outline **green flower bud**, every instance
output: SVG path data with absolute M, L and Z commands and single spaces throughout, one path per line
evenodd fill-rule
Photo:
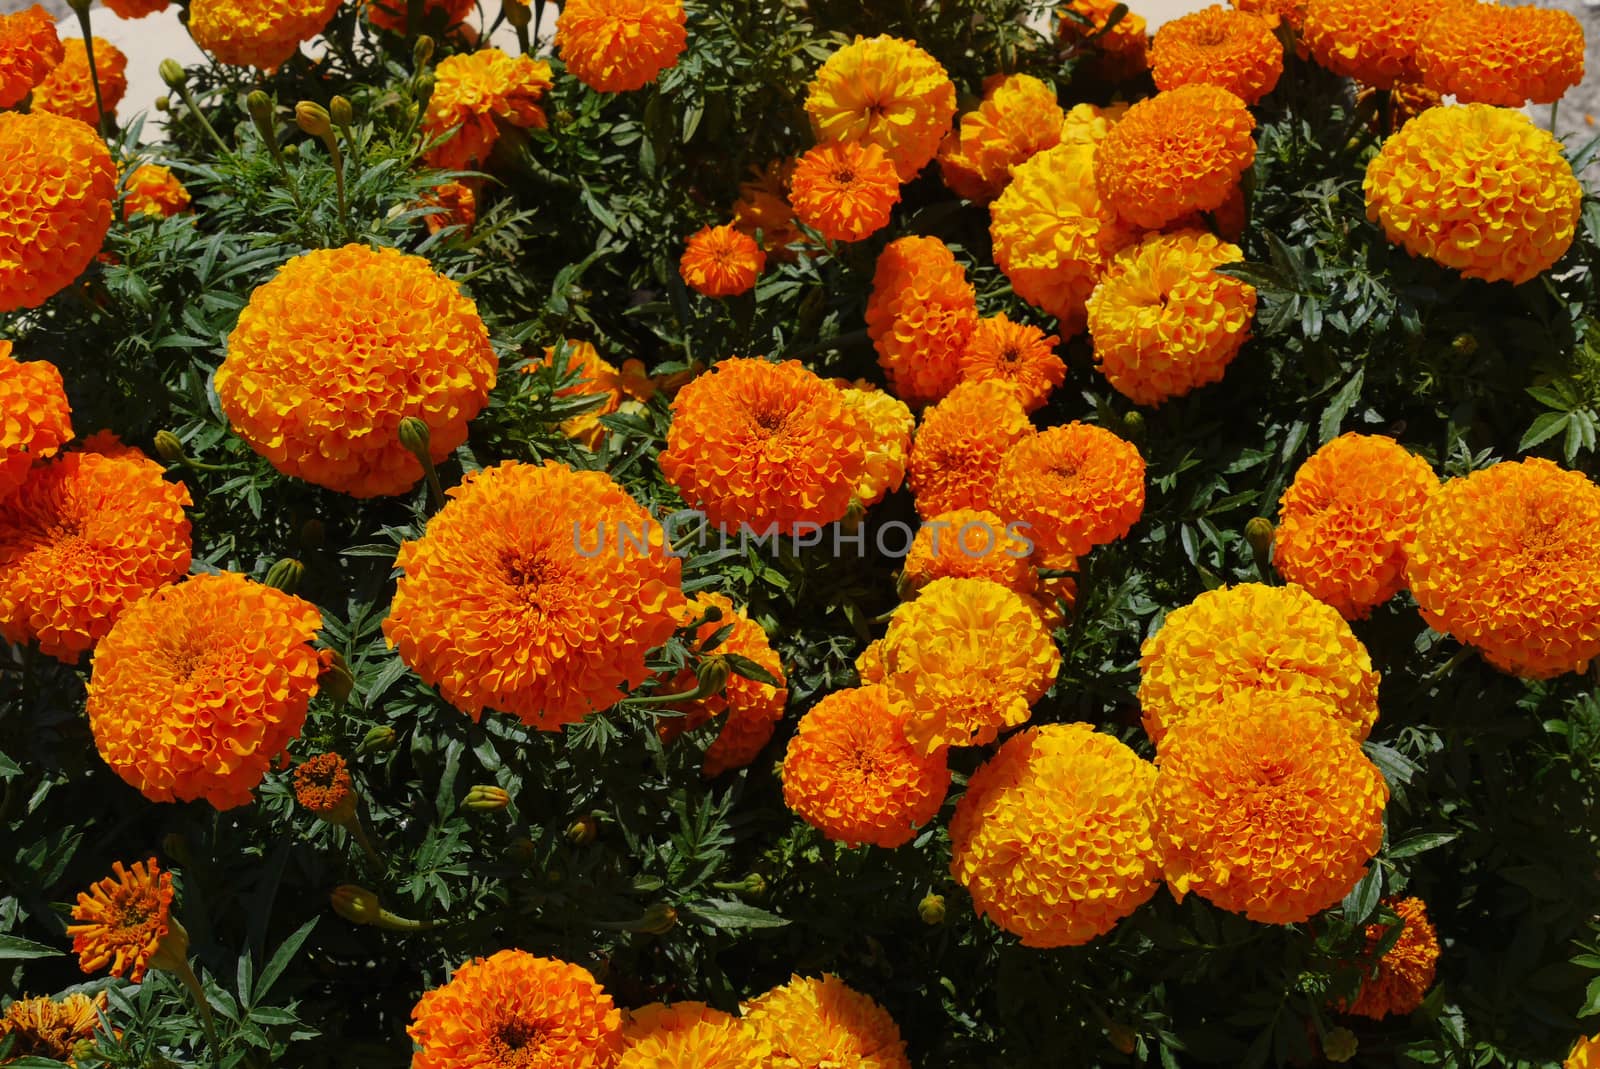
M 288 594 L 294 594 L 303 578 L 306 567 L 299 561 L 291 558 L 282 558 L 269 569 L 264 584 Z
M 341 95 L 333 96 L 330 102 L 328 111 L 333 122 L 341 127 L 347 127 L 353 122 L 353 107 L 349 99 Z
M 1135 410 L 1125 414 L 1122 421 L 1122 436 L 1130 441 L 1137 442 L 1144 438 L 1145 430 L 1145 419 L 1142 413 Z
M 703 698 L 722 693 L 726 687 L 730 673 L 730 668 L 726 658 L 713 654 L 702 658 L 696 670 L 699 694 Z
M 376 725 L 369 730 L 357 748 L 356 753 L 362 755 L 373 753 L 388 752 L 396 747 L 398 739 L 397 734 L 393 728 L 387 725 Z
M 427 66 L 435 53 L 435 41 L 431 36 L 423 34 L 418 36 L 413 47 L 413 60 L 415 68 L 420 69 Z
M 1462 333 L 1452 341 L 1451 348 L 1456 355 L 1463 358 L 1473 356 L 1478 351 L 1479 345 L 1478 341 L 1472 333 Z
M 181 463 L 186 459 L 181 441 L 175 434 L 167 430 L 157 431 L 154 437 L 154 448 L 163 461 L 169 464 L 176 464 Z
M 649 908 L 641 918 L 629 928 L 634 931 L 647 934 L 662 935 L 670 931 L 677 925 L 678 917 L 676 910 L 665 903 L 657 903 Z
M 929 926 L 935 926 L 942 925 L 946 918 L 946 908 L 944 896 L 930 892 L 918 904 L 918 914 L 923 923 Z
M 466 810 L 485 812 L 503 810 L 509 806 L 511 799 L 509 793 L 499 786 L 489 785 L 473 785 L 462 804 Z
M 430 455 L 431 435 L 428 425 L 417 416 L 408 416 L 399 423 L 398 438 L 403 446 L 421 459 Z
M 1323 1041 L 1324 1054 L 1328 1061 L 1334 1063 L 1342 1063 L 1350 1061 L 1358 1051 L 1359 1044 L 1356 1036 L 1349 1028 L 1339 1027 L 1328 1031 Z
M 566 837 L 569 843 L 575 846 L 585 846 L 595 841 L 598 835 L 598 821 L 591 815 L 585 814 L 572 822 L 566 830 Z
M 331 131 L 331 118 L 327 110 L 315 102 L 302 100 L 295 107 L 296 121 L 301 130 L 311 136 L 320 138 L 327 137 Z
M 1274 539 L 1274 526 L 1270 520 L 1263 517 L 1255 517 L 1248 521 L 1245 527 L 1245 537 L 1247 542 L 1256 554 L 1263 557 L 1270 553 Z
M 380 900 L 375 893 L 357 885 L 345 884 L 335 888 L 330 896 L 331 905 L 335 912 L 352 923 L 360 925 L 371 925 L 377 923 L 381 910 Z
M 164 83 L 174 90 L 180 89 L 185 85 L 187 78 L 186 72 L 183 66 L 175 60 L 169 58 L 161 61 L 158 68 L 158 72 Z
M 330 651 L 332 655 L 330 663 L 319 676 L 319 688 L 336 702 L 342 705 L 347 702 L 354 691 L 354 680 L 353 675 L 346 661 L 338 651 Z
M 170 97 L 166 95 L 156 97 L 154 104 L 157 110 L 164 113 L 170 112 L 171 108 L 171 102 Z

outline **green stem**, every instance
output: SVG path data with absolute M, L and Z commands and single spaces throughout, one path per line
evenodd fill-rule
M 387 867 L 374 845 L 358 812 L 345 826 L 357 843 L 368 861 L 379 874 L 385 873 Z
M 1558 133 L 1557 126 L 1558 112 L 1560 100 L 1559 98 L 1551 102 L 1550 115 L 1550 130 L 1553 135 Z
M 188 86 L 184 85 L 179 90 L 180 94 L 189 110 L 196 118 L 205 132 L 216 145 L 226 158 L 232 159 L 232 152 L 223 141 L 196 102 Z
M 109 138 L 111 134 L 99 79 L 94 52 L 89 3 L 85 0 L 78 0 L 73 6 L 82 34 L 97 113 L 97 128 L 103 137 Z
M 1426 677 L 1426 681 L 1433 682 L 1449 676 L 1456 668 L 1473 654 L 1474 650 L 1472 646 L 1463 644 L 1444 664 Z
M 221 1064 L 222 1046 L 216 1025 L 213 1011 L 203 986 L 186 959 L 181 959 L 171 970 L 183 984 L 193 998 L 199 1017 L 211 1048 L 213 1064 Z

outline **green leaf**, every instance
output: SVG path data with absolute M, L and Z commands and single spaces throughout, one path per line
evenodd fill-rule
M 1524 452 L 1553 437 L 1565 429 L 1571 417 L 1570 412 L 1547 412 L 1538 417 L 1523 436 L 1518 446 L 1519 451 Z
M 1346 920 L 1353 925 L 1365 924 L 1375 911 L 1381 898 L 1383 882 L 1382 867 L 1377 864 L 1371 864 L 1367 873 L 1344 899 L 1342 905 L 1342 910 Z
M 685 908 L 687 912 L 722 930 L 777 928 L 786 926 L 791 922 L 775 913 L 739 901 L 723 899 L 707 899 Z
M 1387 849 L 1386 856 L 1391 860 L 1414 856 L 1436 848 L 1457 838 L 1459 833 L 1453 832 L 1427 832 L 1411 836 Z
M 774 687 L 783 687 L 782 683 L 762 666 L 750 658 L 736 654 L 728 653 L 723 655 L 726 659 L 730 669 L 736 674 L 755 681 Z
M 1364 383 L 1364 369 L 1358 369 L 1334 397 L 1324 410 L 1319 423 L 1320 440 L 1324 445 L 1338 435 L 1344 420 L 1360 396 Z
M 320 917 L 313 917 L 288 937 L 277 949 L 262 971 L 254 992 L 254 999 L 258 1002 L 266 997 L 268 992 L 278 978 L 291 962 L 294 956 L 321 919 Z
M 0 960 L 23 960 L 62 956 L 64 952 L 55 948 L 13 935 L 0 935 Z
M 1600 976 L 1588 983 L 1585 993 L 1585 999 L 1583 1007 L 1577 1012 L 1577 1016 L 1582 1017 L 1593 1016 L 1600 1013 Z

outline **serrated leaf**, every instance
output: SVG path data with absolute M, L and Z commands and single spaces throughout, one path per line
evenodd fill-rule
M 1386 856 L 1392 860 L 1414 856 L 1436 848 L 1458 838 L 1458 832 L 1428 832 L 1411 836 L 1387 849 Z
M 64 951 L 14 935 L 0 935 L 0 960 L 25 960 L 63 956 Z
M 1565 412 L 1547 412 L 1538 417 L 1523 436 L 1518 445 L 1519 452 L 1525 452 L 1560 433 L 1568 424 L 1572 414 Z
M 1321 443 L 1326 444 L 1339 434 L 1344 420 L 1360 397 L 1364 382 L 1364 369 L 1358 369 L 1333 398 L 1324 410 L 1319 422 L 1319 434 Z
M 706 921 L 717 928 L 725 930 L 774 928 L 785 927 L 792 922 L 774 913 L 740 901 L 724 899 L 705 899 L 685 911 Z

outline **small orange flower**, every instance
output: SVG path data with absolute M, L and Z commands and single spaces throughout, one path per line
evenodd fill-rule
M 1055 352 L 1060 338 L 1048 335 L 1033 325 L 1013 322 L 1007 315 L 1001 313 L 979 321 L 958 361 L 962 382 L 994 380 L 1005 382 L 1015 389 L 1026 411 L 1031 413 L 1044 405 L 1054 389 L 1063 383 L 1066 373 L 1065 364 Z
M 1455 96 L 1460 103 L 1479 103 L 1518 108 L 1531 101 L 1536 104 L 1553 103 L 1583 80 L 1585 55 L 1585 29 L 1570 12 L 1557 8 L 1510 6 L 1492 3 L 1472 2 L 1453 5 L 1447 16 L 1429 20 L 1419 39 L 1414 59 L 1426 86 L 1439 94 Z
M 423 217 L 430 234 L 436 234 L 447 226 L 460 226 L 466 235 L 471 236 L 477 217 L 477 195 L 472 186 L 458 181 L 450 181 L 438 185 L 422 199 L 419 206 L 434 209 Z
M 36 461 L 55 455 L 59 448 L 73 437 L 69 406 L 60 372 L 54 365 L 44 361 L 20 362 L 12 358 L 12 342 L 0 339 L 0 503 L 26 480 L 30 469 Z
M 129 868 L 119 861 L 113 863 L 114 876 L 103 879 L 79 894 L 71 913 L 74 923 L 65 930 L 73 938 L 73 951 L 79 956 L 81 970 L 87 974 L 109 966 L 110 974 L 139 983 L 172 927 L 170 914 L 173 897 L 172 876 L 161 871 L 158 860 L 153 857 L 146 862 L 136 862 Z
M 615 1069 L 768 1069 L 772 1049 L 746 1021 L 697 1002 L 680 1002 L 669 1005 L 654 1003 L 629 1012 L 623 1031 L 625 1046 Z
M 885 683 L 887 678 L 882 658 L 883 639 L 879 638 L 871 642 L 856 659 L 854 663 L 858 676 L 860 686 L 865 687 L 875 684 Z
M 312 39 L 322 32 L 340 6 L 341 0 L 190 0 L 188 27 L 196 43 L 222 63 L 273 70 L 295 55 L 301 43 Z
M 1215 5 L 1166 23 L 1156 32 L 1151 49 L 1151 71 L 1158 89 L 1167 90 L 1190 84 L 1206 84 L 1226 89 L 1253 106 L 1274 89 L 1283 72 L 1283 47 L 1267 22 L 1256 15 Z
M 97 256 L 112 221 L 117 173 L 106 144 L 92 127 L 76 119 L 37 111 L 26 114 L 0 112 L 0 205 L 0 313 L 36 307 L 77 279 Z
M 1563 1069 L 1600 1069 L 1600 1033 L 1592 1037 L 1580 1037 L 1575 1043 L 1563 1065 Z
M 1023 532 L 1038 546 L 1039 560 L 1051 567 L 1068 566 L 1095 546 L 1122 539 L 1142 514 L 1145 501 L 1145 463 L 1136 447 L 1103 428 L 1076 422 L 1021 439 L 1005 453 L 995 484 L 995 511 L 1008 521 L 1028 524 Z
M 729 224 L 715 227 L 707 226 L 689 238 L 680 263 L 680 274 L 687 286 L 708 297 L 724 297 L 742 294 L 752 289 L 765 266 L 765 255 L 754 239 Z
M 845 142 L 815 146 L 798 159 L 791 185 L 791 201 L 796 217 L 831 241 L 859 241 L 886 226 L 901 195 L 899 180 L 892 162 L 878 145 L 869 143 Z
M 1156 230 L 1190 212 L 1212 210 L 1222 205 L 1255 157 L 1256 145 L 1252 133 L 1256 125 L 1243 100 L 1227 90 L 1211 85 L 1189 83 L 1134 104 L 1099 144 L 1094 157 L 1095 181 L 1101 200 L 1130 224 Z
M 912 236 L 890 241 L 878 259 L 866 313 L 867 328 L 892 391 L 909 404 L 920 405 L 938 402 L 960 381 L 960 361 L 978 324 L 976 293 L 966 279 L 965 271 L 940 239 Z
M 743 1004 L 744 1018 L 773 1050 L 765 1069 L 805 1069 L 829 1065 L 847 1069 L 911 1069 L 900 1030 L 889 1014 L 870 997 L 851 988 L 836 976 L 827 973 L 819 978 L 791 977 L 791 981 Z
M 846 408 L 856 413 L 862 422 L 865 434 L 866 463 L 864 472 L 854 489 L 855 499 L 864 507 L 871 507 L 889 493 L 899 490 L 906 476 L 916 419 L 904 402 L 864 381 L 851 385 L 839 379 L 838 385 Z
M 988 85 L 980 106 L 962 117 L 958 127 L 948 135 L 938 155 L 945 184 L 958 195 L 981 204 L 992 200 L 1000 194 L 1010 181 L 1010 168 L 1059 143 L 1065 115 L 1057 101 L 1055 91 L 1037 78 L 1022 73 L 1001 78 Z
M 954 509 L 971 508 L 995 511 L 996 476 L 1009 449 L 1034 433 L 1017 391 L 1007 383 L 991 380 L 961 384 L 925 413 L 911 451 L 910 482 L 918 514 L 925 519 Z
M 345 762 L 337 753 L 328 752 L 315 755 L 296 767 L 293 778 L 294 793 L 298 803 L 315 815 L 327 818 L 353 815 L 355 806 L 354 784 Z
M 1401 925 L 1401 933 L 1390 948 L 1379 957 L 1375 953 L 1392 926 L 1381 923 L 1370 924 L 1365 928 L 1366 953 L 1362 964 L 1367 970 L 1355 1002 L 1337 1007 L 1343 1012 L 1380 1020 L 1389 1015 L 1405 1016 L 1420 1007 L 1433 983 L 1440 950 L 1435 929 L 1428 918 L 1425 903 L 1417 897 L 1384 900 L 1384 904 L 1395 913 Z
M 933 159 L 949 129 L 956 111 L 956 91 L 943 67 L 931 55 L 910 41 L 883 35 L 872 38 L 857 37 L 854 42 L 836 51 L 820 68 L 808 91 L 805 107 L 819 143 L 863 143 L 880 147 L 895 167 L 899 183 L 910 181 Z
M 108 1008 L 108 995 L 103 990 L 93 998 L 74 992 L 57 1001 L 47 997 L 19 998 L 11 1003 L 0 1017 L 0 1047 L 9 1042 L 7 1062 L 26 1057 L 47 1058 L 78 1066 L 74 1054 L 81 1045 L 92 1041 Z
M 596 91 L 610 93 L 636 90 L 655 80 L 661 72 L 674 66 L 687 46 L 686 15 L 682 0 L 565 0 L 557 20 L 555 47 L 570 73 Z
M 938 514 L 930 518 L 918 529 L 903 565 L 903 594 L 910 594 L 940 578 L 981 578 L 996 582 L 1024 596 L 1032 596 L 1038 588 L 1038 574 L 1030 558 L 1032 546 L 1014 532 L 994 513 L 978 509 L 962 508 Z
M 1420 36 L 1435 16 L 1450 8 L 1453 20 L 1460 0 L 1305 0 L 1302 38 L 1316 62 L 1335 73 L 1377 88 L 1390 88 L 1399 82 L 1420 81 L 1416 58 Z
M 53 19 L 41 5 L 35 4 L 28 8 L 11 14 L 0 14 L 0 109 L 8 109 L 19 103 L 64 57 L 64 47 L 58 36 Z
M 64 43 L 65 56 L 33 90 L 32 107 L 34 111 L 52 113 L 74 118 L 93 126 L 99 119 L 93 82 L 90 77 L 87 53 L 82 38 L 71 38 Z M 95 66 L 101 91 L 101 100 L 108 116 L 113 116 L 127 89 L 126 67 L 128 59 L 121 50 L 103 38 L 93 37 Z
M 486 48 L 470 53 L 459 53 L 441 60 L 435 71 L 436 84 L 425 111 L 423 129 L 429 140 L 445 138 L 429 150 L 427 160 L 432 166 L 448 170 L 466 170 L 486 164 L 499 137 L 499 123 L 522 128 L 544 129 L 548 120 L 538 102 L 553 85 L 550 63 L 524 55 L 513 57 L 496 48 Z
M 190 194 L 168 167 L 154 164 L 143 164 L 134 169 L 126 178 L 123 205 L 124 219 L 141 214 L 166 218 L 187 210 L 191 203 Z
M 429 27 L 437 27 L 449 32 L 461 26 L 476 8 L 475 0 L 425 0 L 419 20 L 419 30 Z M 406 0 L 363 0 L 362 9 L 367 19 L 373 26 L 401 35 L 408 33 Z

